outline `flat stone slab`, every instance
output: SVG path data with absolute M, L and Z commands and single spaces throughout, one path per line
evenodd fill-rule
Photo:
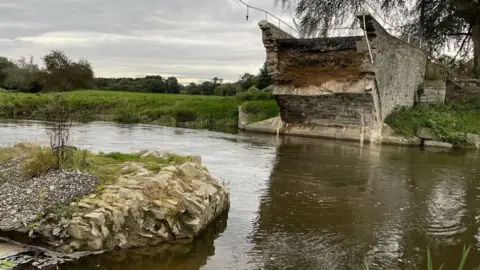
M 398 145 L 415 146 L 419 146 L 421 142 L 421 141 L 419 138 L 415 137 L 409 137 L 397 136 L 394 135 L 390 136 L 386 136 L 382 137 L 382 143 L 385 144 Z
M 262 121 L 247 125 L 246 127 L 246 131 L 252 132 L 269 133 L 276 134 L 282 126 L 282 122 L 279 116 L 274 118 L 272 118 Z
M 444 148 L 453 148 L 453 145 L 449 143 L 436 141 L 432 141 L 428 140 L 430 141 L 425 141 L 424 144 L 425 147 L 429 147 Z

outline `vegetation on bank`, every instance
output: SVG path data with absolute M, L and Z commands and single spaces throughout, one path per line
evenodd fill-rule
M 476 97 L 465 104 L 457 101 L 448 101 L 442 105 L 418 105 L 411 109 L 407 108 L 400 108 L 395 111 L 386 119 L 386 123 L 390 125 L 395 131 L 402 135 L 409 136 L 415 136 L 417 130 L 421 127 L 426 127 L 430 128 L 440 136 L 444 140 L 458 146 L 464 145 L 467 139 L 466 134 L 471 133 L 480 134 L 480 98 Z
M 173 126 L 178 126 L 198 128 L 225 128 L 237 126 L 238 107 L 245 102 L 252 120 L 262 120 L 276 116 L 278 112 L 275 102 L 272 98 L 271 93 L 262 91 L 248 91 L 233 97 L 203 96 L 160 94 L 121 92 L 87 90 L 60 93 L 65 99 L 71 113 L 72 120 L 82 122 L 97 121 L 114 121 L 122 123 L 146 123 Z M 49 109 L 49 105 L 56 94 L 37 94 L 0 92 L 0 118 L 15 119 L 44 119 Z
M 121 153 L 117 152 L 96 154 L 86 150 L 79 150 L 70 146 L 68 156 L 62 164 L 60 169 L 71 170 L 77 170 L 90 173 L 98 178 L 99 187 L 105 184 L 110 184 L 121 175 L 130 173 L 128 170 L 121 170 L 124 166 L 124 162 L 140 162 L 144 164 L 145 168 L 150 168 L 154 171 L 166 166 L 176 164 L 182 164 L 189 161 L 193 161 L 192 157 L 178 155 L 170 153 L 166 153 L 161 156 L 150 155 L 144 156 L 147 151 L 143 151 L 136 153 Z M 51 148 L 25 143 L 21 143 L 8 147 L 0 148 L 0 166 L 13 158 L 24 157 L 20 163 L 20 170 L 22 177 L 27 180 L 37 176 L 40 176 L 52 170 L 56 170 L 55 155 Z

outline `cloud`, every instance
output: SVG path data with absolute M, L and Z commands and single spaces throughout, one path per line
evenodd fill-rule
M 265 59 L 265 51 L 261 39 L 261 32 L 257 24 L 266 15 L 251 10 L 249 21 L 245 20 L 246 8 L 236 0 L 163 0 L 159 1 L 143 0 L 130 1 L 121 0 L 18 0 L 13 4 L 0 4 L 0 10 L 4 11 L 0 19 L 0 45 L 4 48 L 2 52 L 5 57 L 15 58 L 32 55 L 39 61 L 49 50 L 60 49 L 76 60 L 81 57 L 87 58 L 93 65 L 97 76 L 143 76 L 148 74 L 175 75 L 182 81 L 209 79 L 216 76 L 229 80 L 236 80 L 240 74 L 247 72 L 256 73 Z M 250 4 L 264 8 L 289 20 L 289 14 L 274 6 L 273 0 L 250 0 Z

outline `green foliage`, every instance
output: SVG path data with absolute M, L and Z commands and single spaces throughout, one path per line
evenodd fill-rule
M 224 83 L 226 84 L 222 84 L 216 87 L 214 91 L 214 95 L 221 96 L 233 96 L 237 94 L 238 93 L 240 89 L 235 84 L 229 83 Z
M 14 89 L 15 91 L 26 92 L 39 92 L 42 88 L 41 81 L 42 73 L 36 64 L 34 64 L 32 56 L 28 61 L 23 57 L 17 61 L 4 63 L 3 74 L 4 77 L 1 86 L 6 89 Z
M 116 152 L 110 152 L 112 153 L 103 154 L 103 156 L 109 158 L 114 159 L 114 160 L 123 162 L 130 161 L 134 161 L 140 159 L 141 154 L 132 154 Z
M 54 156 L 52 150 L 44 148 L 37 147 L 30 150 L 26 158 L 22 161 L 21 165 L 21 169 L 23 178 L 28 179 L 38 176 L 42 175 L 55 168 L 56 166 Z
M 420 105 L 411 109 L 405 108 L 399 108 L 386 118 L 386 122 L 400 134 L 408 136 L 412 136 L 416 134 L 417 129 L 421 127 L 426 127 L 431 128 L 444 140 L 457 145 L 461 145 L 465 143 L 466 139 L 466 133 L 473 133 L 480 134 L 480 106 L 480 101 L 477 100 L 467 104 L 448 103 L 444 105 L 436 105 L 432 106 Z
M 121 92 L 99 91 L 75 91 L 62 93 L 71 110 L 73 121 L 86 120 L 115 121 L 125 123 L 134 123 L 139 122 L 175 126 L 173 125 L 200 128 L 217 128 L 236 127 L 237 123 L 238 106 L 245 101 L 258 100 L 264 100 L 271 106 L 276 107 L 271 92 L 257 91 L 253 93 L 245 92 L 233 97 L 178 95 Z M 0 92 L 0 118 L 21 119 L 44 119 L 44 112 L 53 94 L 44 94 L 4 93 Z
M 4 260 L 0 260 L 0 270 L 13 268 L 14 266 L 15 268 L 16 264 L 10 261 Z
M 86 59 L 81 59 L 77 62 L 71 61 L 62 51 L 53 50 L 43 58 L 45 66 L 42 70 L 34 63 L 32 56 L 28 61 L 24 58 L 19 59 L 18 61 L 12 62 L 5 58 L 0 58 L 0 86 L 6 89 L 21 92 L 28 92 L 35 93 L 43 90 L 52 91 L 67 91 L 77 89 L 83 89 L 92 87 L 93 76 L 94 76 L 91 64 Z
M 113 120 L 120 123 L 127 124 L 132 124 L 141 122 L 141 117 L 135 105 L 136 104 L 131 104 L 126 101 L 125 101 L 123 105 L 116 108 L 115 111 L 114 115 L 115 115 Z
M 261 90 L 262 90 L 271 85 L 272 81 L 272 79 L 267 70 L 267 66 L 266 62 L 265 62 L 262 68 L 261 68 L 257 77 L 258 77 L 256 87 Z
M 252 123 L 260 121 L 278 116 L 279 113 L 278 108 L 275 102 L 264 100 L 256 100 L 252 101 L 245 102 L 242 106 L 244 111 L 248 116 L 248 123 Z
M 269 100 L 273 99 L 273 95 L 272 92 L 268 91 L 250 90 L 249 91 L 240 93 L 237 96 L 236 94 L 236 99 L 242 102 L 244 101 L 259 100 Z
M 197 116 L 195 112 L 195 111 L 192 110 L 187 108 L 180 108 L 175 111 L 175 120 L 178 122 L 183 123 L 188 122 L 192 122 L 196 120 Z
M 58 50 L 54 50 L 43 57 L 45 68 L 43 82 L 43 87 L 49 91 L 68 91 L 78 89 L 87 89 L 92 87 L 94 74 L 90 63 L 86 59 L 81 59 L 77 62 L 72 61 L 66 54 Z
M 239 83 L 240 87 L 243 91 L 245 91 L 252 87 L 256 85 L 256 77 L 253 75 L 249 73 L 246 73 L 242 75 L 238 83 Z

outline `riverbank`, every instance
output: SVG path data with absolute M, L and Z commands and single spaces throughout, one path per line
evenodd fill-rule
M 73 120 L 81 122 L 100 121 L 111 121 L 123 123 L 141 123 L 196 128 L 231 128 L 237 126 L 238 106 L 242 105 L 248 108 L 249 118 L 253 121 L 258 121 L 274 117 L 279 113 L 275 102 L 268 93 L 242 93 L 237 96 L 230 97 L 185 95 L 181 94 L 157 94 L 124 92 L 85 90 L 62 93 L 71 109 Z M 49 102 L 54 94 L 33 94 L 0 92 L 0 118 L 11 119 L 26 119 L 45 120 L 45 112 L 49 110 Z
M 389 125 L 400 135 L 411 137 L 416 135 L 417 131 L 421 128 L 430 128 L 442 140 L 450 143 L 458 147 L 463 147 L 468 146 L 468 134 L 480 134 L 480 97 L 474 97 L 467 102 L 455 101 L 446 101 L 446 103 L 441 105 L 418 105 L 411 109 L 403 108 L 396 110 L 386 119 L 386 123 Z
M 54 169 L 53 157 L 50 149 L 28 144 L 18 144 L 12 147 L 0 148 L 0 184 L 3 188 L 0 197 L 0 235 L 26 244 L 40 246 L 56 252 L 68 254 L 78 252 L 93 252 L 136 247 L 146 247 L 169 242 L 190 242 L 229 207 L 229 196 L 225 187 L 210 176 L 207 168 L 203 165 L 199 156 L 184 156 L 153 151 L 125 154 L 120 153 L 96 154 L 86 151 L 72 149 L 71 156 L 60 170 Z

